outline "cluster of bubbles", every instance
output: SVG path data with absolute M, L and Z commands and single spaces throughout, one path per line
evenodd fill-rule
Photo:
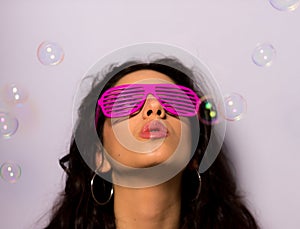
M 17 132 L 19 125 L 19 121 L 12 113 L 4 111 L 0 111 L 0 139 L 8 139 L 12 137 Z M 27 98 L 27 93 L 15 84 L 7 86 L 4 90 L 3 99 L 11 105 L 17 105 L 21 104 L 25 102 Z M 10 183 L 15 183 L 20 178 L 21 174 L 21 169 L 19 165 L 12 163 L 7 162 L 2 164 L 0 168 L 0 175 L 2 179 Z
M 46 65 L 56 65 L 62 62 L 64 58 L 64 53 L 61 47 L 57 43 L 53 42 L 42 42 L 39 46 L 37 50 L 37 57 L 41 64 Z M 23 87 L 19 85 L 14 83 L 4 87 L 3 92 L 2 99 L 11 106 L 12 105 L 18 106 L 23 104 L 27 101 L 28 97 L 28 93 Z M 19 127 L 19 121 L 11 112 L 7 111 L 0 110 L 0 139 L 7 139 L 12 138 L 12 136 L 16 134 Z M 17 163 L 7 162 L 2 164 L 0 168 L 0 175 L 2 179 L 10 183 L 14 183 L 18 181 L 21 175 L 21 168 Z
M 203 102 L 201 105 L 203 110 L 205 110 L 208 115 L 200 115 L 201 121 L 205 123 L 214 124 L 218 122 L 220 115 L 224 118 L 229 121 L 235 121 L 239 120 L 244 116 L 247 111 L 247 104 L 245 100 L 242 95 L 235 93 L 230 94 L 224 97 L 224 112 L 221 114 L 216 113 L 217 107 L 213 103 L 210 98 L 204 98 Z M 251 56 L 252 60 L 254 64 L 260 67 L 270 67 L 272 64 L 276 56 L 276 51 L 272 44 L 268 43 L 263 43 L 257 45 L 254 49 Z M 277 10 L 282 11 L 293 11 L 297 9 L 300 4 L 300 0 L 269 0 L 270 4 Z
M 0 111 L 0 139 L 8 139 L 12 137 L 17 131 L 19 126 L 19 122 L 17 118 L 11 113 L 6 111 Z M 4 87 L 3 94 L 3 99 L 10 105 L 19 105 L 23 103 L 27 100 L 28 96 L 27 92 L 17 85 L 12 83 L 11 85 Z M 10 183 L 14 183 L 18 180 L 21 175 L 21 170 L 20 166 L 14 163 L 8 163 L 8 162 L 1 165 L 0 170 L 0 175 L 2 179 Z
M 18 164 L 14 163 L 6 162 L 7 163 L 3 163 L 0 168 L 0 175 L 2 179 L 10 183 L 14 183 L 18 181 L 21 175 L 21 168 Z
M 241 94 L 233 93 L 224 97 L 224 110 L 221 115 L 217 113 L 217 106 L 213 102 L 212 98 L 206 97 L 201 98 L 202 102 L 199 109 L 203 111 L 200 115 L 200 119 L 203 123 L 208 124 L 214 124 L 218 123 L 220 115 L 224 118 L 229 121 L 235 121 L 239 120 L 243 117 L 247 110 L 247 105 L 245 100 Z M 251 56 L 252 60 L 257 66 L 262 67 L 270 67 L 272 64 L 276 56 L 276 51 L 272 44 L 268 43 L 263 43 L 257 45 L 254 49 Z M 282 11 L 293 11 L 297 9 L 300 4 L 300 0 L 269 0 L 270 4 L 277 10 Z

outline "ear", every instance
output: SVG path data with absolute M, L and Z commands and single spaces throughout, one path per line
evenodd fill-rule
M 111 170 L 111 166 L 109 162 L 106 158 L 104 154 L 101 152 L 97 152 L 95 156 L 96 157 L 95 159 L 98 172 L 106 173 L 107 172 Z

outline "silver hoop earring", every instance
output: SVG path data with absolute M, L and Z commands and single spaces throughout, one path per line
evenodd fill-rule
M 198 199 L 200 195 L 201 191 L 201 186 L 202 186 L 200 173 L 199 172 L 197 169 L 195 169 L 198 180 L 198 184 L 199 182 L 198 186 L 195 198 L 194 198 L 190 201 L 194 201 Z
M 111 199 L 113 195 L 114 191 L 113 186 L 111 188 L 110 194 L 109 198 L 105 201 L 103 202 L 99 202 L 96 198 L 94 194 L 93 186 L 94 184 L 94 180 L 97 174 L 95 173 L 92 178 L 91 181 L 91 193 L 94 200 L 97 204 L 102 206 L 105 205 L 110 202 Z

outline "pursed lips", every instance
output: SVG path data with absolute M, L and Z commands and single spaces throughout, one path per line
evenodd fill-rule
M 168 130 L 167 129 L 160 121 L 156 120 L 152 120 L 144 125 L 140 133 L 140 137 L 146 139 L 155 139 L 166 138 L 168 134 Z

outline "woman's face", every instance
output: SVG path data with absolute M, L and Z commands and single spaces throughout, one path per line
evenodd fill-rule
M 163 108 L 157 99 L 153 95 L 149 94 L 142 108 L 135 113 L 129 116 L 121 118 L 106 118 L 103 131 L 103 146 L 106 151 L 114 160 L 123 165 L 135 168 L 146 168 L 158 165 L 166 161 L 179 149 L 187 152 L 180 152 L 180 156 L 176 160 L 183 160 L 182 157 L 189 159 L 191 156 L 191 135 L 189 118 L 184 117 L 180 117 L 168 114 Z M 115 86 L 127 84 L 176 84 L 171 78 L 164 74 L 151 70 L 139 70 L 126 75 L 118 81 Z

